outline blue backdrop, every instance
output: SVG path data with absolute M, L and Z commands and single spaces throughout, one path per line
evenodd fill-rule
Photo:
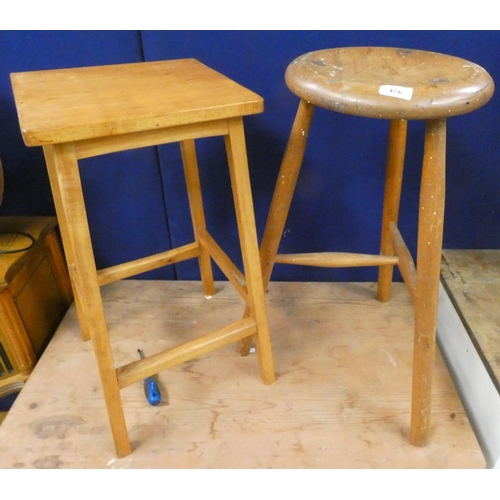
M 283 78 L 287 65 L 300 54 L 321 48 L 358 45 L 382 45 L 431 50 L 466 58 L 486 68 L 495 81 L 500 81 L 499 31 L 78 31 L 1 31 L 0 36 L 0 150 L 5 174 L 5 192 L 0 214 L 46 215 L 55 213 L 41 149 L 24 147 L 20 133 L 9 78 L 11 72 L 194 57 L 261 95 L 265 101 L 265 112 L 245 119 L 248 152 L 259 238 L 262 234 L 276 178 L 299 99 L 288 91 Z M 305 161 L 282 242 L 283 251 L 335 251 L 378 252 L 388 122 L 340 115 L 318 109 L 314 118 Z M 97 266 L 103 267 L 164 250 L 191 241 L 192 233 L 178 145 L 170 145 L 115 154 L 83 161 L 81 170 Z M 500 149 L 496 146 L 499 134 L 500 98 L 497 92 L 486 106 L 475 112 L 448 120 L 448 177 L 444 248 L 500 248 L 499 214 L 500 210 Z M 232 258 L 240 264 L 238 244 L 223 141 L 217 138 L 198 142 L 198 151 L 209 229 Z M 423 122 L 410 123 L 400 228 L 413 253 L 416 245 L 417 205 L 423 146 Z M 344 269 L 332 270 L 276 265 L 272 280 L 353 281 L 376 279 L 376 269 Z M 144 278 L 167 279 L 199 279 L 197 263 L 189 262 L 148 273 Z

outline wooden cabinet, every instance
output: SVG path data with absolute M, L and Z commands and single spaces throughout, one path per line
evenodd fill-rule
M 55 217 L 33 217 L 5 216 L 0 218 L 0 397 L 20 389 L 31 372 L 51 337 L 57 328 L 72 301 L 72 292 L 67 269 L 56 230 L 57 222 Z

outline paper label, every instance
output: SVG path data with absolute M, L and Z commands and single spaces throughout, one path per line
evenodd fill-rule
M 402 99 L 407 100 L 411 100 L 413 92 L 413 88 L 391 85 L 382 85 L 379 89 L 379 94 L 382 95 Z

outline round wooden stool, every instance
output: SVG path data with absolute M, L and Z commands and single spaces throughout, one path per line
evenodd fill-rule
M 379 266 L 378 297 L 382 302 L 388 300 L 391 287 L 393 266 L 398 265 L 415 303 L 415 324 L 411 428 L 410 439 L 414 445 L 424 445 L 428 438 L 430 426 L 431 391 L 434 359 L 445 192 L 446 121 L 448 117 L 464 114 L 478 109 L 490 99 L 494 91 L 494 83 L 489 74 L 478 65 L 456 57 L 424 51 L 393 48 L 353 47 L 322 50 L 301 55 L 288 66 L 285 78 L 289 89 L 301 99 L 279 175 L 261 247 L 264 284 L 268 283 L 275 262 L 293 264 L 330 267 Z M 370 118 L 391 119 L 381 239 L 381 255 L 338 253 L 322 253 L 278 255 L 278 248 L 303 158 L 313 113 L 316 106 L 341 113 Z M 397 227 L 408 120 L 426 120 L 425 142 L 421 185 L 416 269 L 412 257 Z

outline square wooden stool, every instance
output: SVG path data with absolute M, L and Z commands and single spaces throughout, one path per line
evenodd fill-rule
M 263 112 L 263 101 L 261 97 L 194 59 L 177 60 L 19 73 L 12 74 L 11 79 L 23 138 L 27 146 L 43 146 L 83 338 L 92 339 L 117 454 L 121 457 L 131 452 L 120 394 L 121 389 L 156 373 L 232 342 L 256 335 L 261 377 L 266 384 L 273 382 L 275 377 L 264 298 L 264 294 L 245 144 L 243 116 Z M 107 153 L 180 141 L 194 233 L 194 242 L 178 248 L 106 269 L 96 270 L 77 160 Z M 249 314 L 232 324 L 190 342 L 119 367 L 115 367 L 100 291 L 102 285 L 160 267 L 193 258 L 198 258 L 205 295 L 213 295 L 214 287 L 210 257 L 214 260 L 245 300 Z M 194 139 L 223 135 L 225 140 L 244 269 L 242 273 L 213 239 L 206 228 Z

